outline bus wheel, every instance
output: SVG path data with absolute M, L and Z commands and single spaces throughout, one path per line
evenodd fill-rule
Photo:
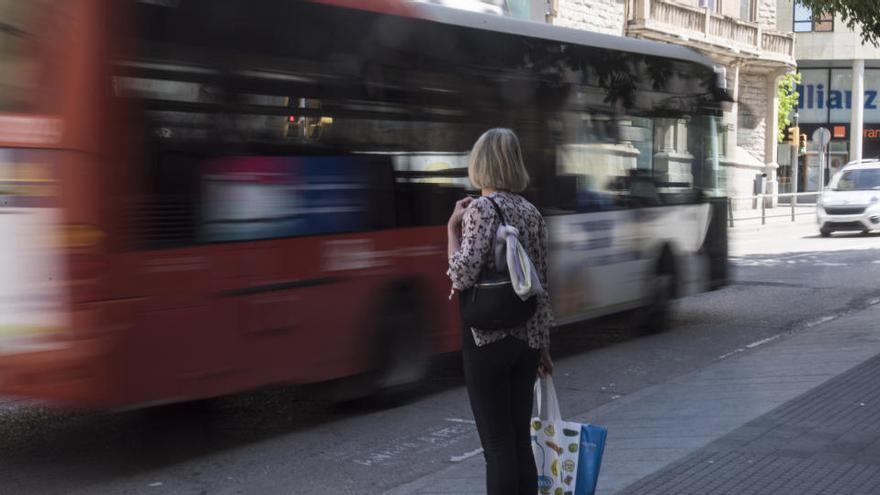
M 381 306 L 378 322 L 375 356 L 374 393 L 385 396 L 399 396 L 415 387 L 426 375 L 429 363 L 429 357 L 426 324 L 423 307 L 415 290 L 411 287 L 396 290 L 385 304 Z
M 676 295 L 677 283 L 674 265 L 671 254 L 667 252 L 661 258 L 655 273 L 649 282 L 647 305 L 637 312 L 637 326 L 642 333 L 659 333 L 669 328 L 673 302 Z

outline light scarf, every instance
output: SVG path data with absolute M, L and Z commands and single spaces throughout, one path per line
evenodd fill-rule
M 496 269 L 501 272 L 504 266 L 507 266 L 514 291 L 524 301 L 535 295 L 545 294 L 537 272 L 527 253 L 518 240 L 518 231 L 515 227 L 501 224 L 496 232 L 495 257 Z

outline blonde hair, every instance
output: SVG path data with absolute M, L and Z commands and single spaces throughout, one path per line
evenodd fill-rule
M 481 135 L 474 145 L 469 158 L 468 173 L 471 183 L 478 189 L 489 188 L 514 192 L 521 192 L 526 188 L 529 182 L 529 176 L 524 165 L 522 154 L 518 138 L 512 130 L 505 128 L 493 128 Z

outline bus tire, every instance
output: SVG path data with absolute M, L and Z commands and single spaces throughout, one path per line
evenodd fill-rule
M 412 284 L 402 284 L 391 291 L 380 306 L 375 339 L 373 394 L 388 397 L 401 395 L 415 388 L 426 376 L 429 363 L 429 353 L 424 305 L 417 289 Z
M 637 328 L 643 333 L 650 334 L 663 332 L 669 328 L 674 300 L 677 295 L 677 275 L 673 256 L 669 248 L 664 248 L 663 253 L 658 261 L 653 275 L 650 280 L 646 306 L 637 312 Z

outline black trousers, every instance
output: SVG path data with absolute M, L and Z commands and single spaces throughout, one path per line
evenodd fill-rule
M 486 464 L 487 495 L 533 495 L 537 493 L 537 473 L 531 446 L 530 425 L 533 403 L 533 390 L 539 358 L 538 351 L 529 347 L 525 341 L 509 336 L 500 341 L 477 348 L 470 329 L 464 328 L 462 347 L 464 371 L 469 399 L 484 452 Z

